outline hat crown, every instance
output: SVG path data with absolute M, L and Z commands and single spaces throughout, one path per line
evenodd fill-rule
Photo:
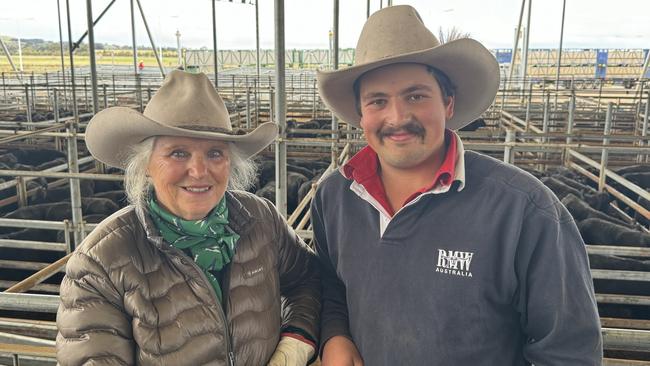
M 376 12 L 368 18 L 362 30 L 355 52 L 355 65 L 360 65 L 396 56 L 433 48 L 439 46 L 440 42 L 426 27 L 417 11 L 409 5 L 398 5 L 385 8 Z
M 223 101 L 206 75 L 201 73 L 195 74 L 173 69 L 168 75 L 160 88 L 147 105 L 144 111 L 143 115 L 161 124 L 176 127 L 214 129 L 232 131 L 231 123 L 229 114 Z

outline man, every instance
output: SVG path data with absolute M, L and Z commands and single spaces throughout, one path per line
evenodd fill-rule
M 454 131 L 480 116 L 494 100 L 499 82 L 499 67 L 491 53 L 476 41 L 464 38 L 441 45 L 424 25 L 417 12 L 410 6 L 392 6 L 376 12 L 365 24 L 357 46 L 355 67 L 318 74 L 319 91 L 327 106 L 344 121 L 362 128 L 368 144 L 337 172 L 324 179 L 312 203 L 313 230 L 323 275 L 322 365 L 370 365 L 600 365 L 602 356 L 602 342 L 594 293 L 584 244 L 570 215 L 553 194 L 528 173 L 483 155 L 466 150 Z

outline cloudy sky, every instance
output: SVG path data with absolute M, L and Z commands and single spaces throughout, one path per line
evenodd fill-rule
M 564 48 L 650 48 L 650 0 L 567 0 L 564 36 Z M 410 4 L 416 7 L 429 28 L 436 33 L 439 28 L 448 29 L 454 26 L 482 42 L 489 48 L 511 48 L 522 0 L 460 0 L 435 2 L 431 0 L 393 0 L 393 4 Z M 195 48 L 212 46 L 211 0 L 140 0 L 155 41 L 160 45 L 176 47 L 175 31 L 180 30 L 183 47 Z M 332 28 L 333 4 L 332 0 L 285 0 L 285 26 L 286 48 L 328 48 L 328 31 Z M 24 0 L 18 1 L 0 0 L 0 35 L 27 38 L 39 38 L 58 41 L 57 0 Z M 218 49 L 255 49 L 255 12 L 250 0 L 220 1 L 216 3 Z M 562 0 L 533 0 L 532 7 L 530 48 L 557 48 L 559 43 L 562 8 Z M 117 0 L 95 29 L 95 42 L 129 45 L 131 41 L 129 0 Z M 354 47 L 366 16 L 366 0 L 340 0 L 340 44 L 342 48 Z M 272 48 L 274 41 L 274 0 L 260 0 L 260 40 L 262 48 Z M 77 40 L 86 28 L 86 0 L 70 0 L 73 40 Z M 149 44 L 142 20 L 137 13 L 136 30 L 138 44 Z M 93 14 L 96 18 L 111 0 L 93 0 Z M 60 0 L 65 41 L 67 39 L 65 16 L 65 0 Z M 371 0 L 371 11 L 379 10 L 380 0 Z

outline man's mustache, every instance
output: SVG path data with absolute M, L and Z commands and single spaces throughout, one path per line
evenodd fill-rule
M 423 126 L 417 121 L 412 120 L 398 127 L 388 126 L 382 127 L 378 132 L 378 136 L 382 139 L 388 136 L 399 133 L 405 133 L 412 134 L 419 137 L 424 138 L 426 132 Z

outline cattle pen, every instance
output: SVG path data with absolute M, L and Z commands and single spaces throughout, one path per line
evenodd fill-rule
M 609 50 L 611 70 L 607 76 L 598 73 L 601 50 L 574 50 L 563 55 L 561 50 L 530 50 L 525 57 L 517 54 L 517 40 L 514 53 L 502 60 L 505 50 L 492 50 L 501 66 L 501 81 L 496 99 L 484 115 L 458 132 L 466 149 L 479 151 L 520 167 L 539 178 L 558 195 L 579 224 L 589 255 L 601 320 L 606 366 L 650 365 L 650 139 L 649 133 L 650 105 L 649 51 Z M 153 67 L 143 72 L 134 67 L 100 67 L 91 60 L 89 65 L 42 72 L 5 71 L 0 73 L 0 330 L 0 365 L 55 365 L 56 312 L 59 304 L 59 287 L 68 257 L 97 223 L 127 204 L 122 185 L 122 172 L 94 160 L 85 147 L 84 134 L 89 118 L 102 109 L 120 105 L 142 111 L 171 68 Z M 309 243 L 312 238 L 309 207 L 321 178 L 339 167 L 365 144 L 361 131 L 334 117 L 318 95 L 315 66 L 334 68 L 352 64 L 355 54 L 338 50 L 338 35 L 333 38 L 333 52 L 287 51 L 284 47 L 284 1 L 275 0 L 276 50 L 245 51 L 201 50 L 178 52 L 184 68 L 206 71 L 227 105 L 233 126 L 247 132 L 268 121 L 280 124 L 280 137 L 256 159 L 260 171 L 253 192 L 273 200 L 299 235 Z M 88 21 L 89 49 L 94 52 L 92 35 L 93 21 Z M 334 1 L 335 30 L 338 34 L 338 0 Z M 68 52 L 73 65 L 74 50 Z M 88 0 L 89 19 L 93 19 Z

